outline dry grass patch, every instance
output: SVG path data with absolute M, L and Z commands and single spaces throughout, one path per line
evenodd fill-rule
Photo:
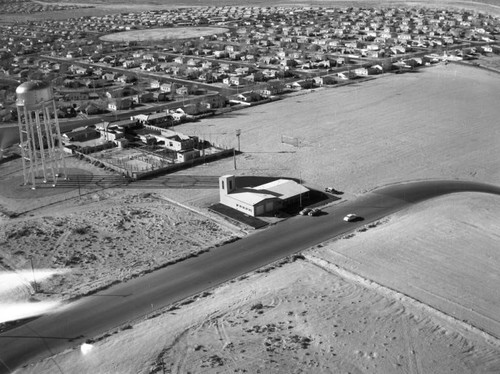
M 203 36 L 218 34 L 228 31 L 226 28 L 214 27 L 179 27 L 177 28 L 151 29 L 122 32 L 102 36 L 100 39 L 104 41 L 122 42 L 137 41 L 156 41 L 182 39 L 197 38 Z

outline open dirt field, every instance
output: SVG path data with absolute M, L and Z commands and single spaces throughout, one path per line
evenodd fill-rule
M 118 279 L 125 279 L 199 252 L 209 247 L 219 244 L 231 237 L 231 232 L 218 224 L 202 216 L 164 200 L 154 193 L 147 192 L 141 193 L 116 190 L 84 196 L 83 198 L 51 211 L 45 210 L 42 216 L 11 221 L 2 224 L 1 251 L 2 265 L 12 269 L 26 269 L 31 265 L 25 261 L 33 257 L 35 269 L 53 268 L 66 270 L 64 274 L 50 278 L 38 288 L 37 298 L 43 298 L 49 295 L 64 299 L 85 293 L 111 283 Z
M 140 30 L 116 33 L 107 35 L 100 38 L 101 40 L 106 41 L 124 42 L 133 41 L 154 41 L 161 40 L 180 39 L 195 38 L 222 33 L 227 31 L 227 28 L 213 27 L 181 27 L 170 29 L 171 28 Z
M 237 171 L 230 160 L 222 160 L 206 168 L 198 168 L 185 172 L 218 175 L 233 173 L 238 175 L 257 174 L 273 176 L 302 177 L 306 185 L 320 189 L 329 184 L 349 194 L 359 194 L 379 186 L 406 180 L 434 178 L 474 180 L 495 183 L 500 182 L 497 153 L 500 140 L 500 129 L 497 125 L 500 114 L 497 103 L 500 75 L 464 66 L 450 64 L 424 69 L 417 73 L 384 77 L 361 84 L 300 92 L 288 99 L 231 113 L 225 116 L 208 119 L 179 126 L 178 131 L 204 137 L 217 143 L 237 147 L 236 129 L 241 129 L 241 156 L 237 158 Z M 300 146 L 294 147 L 280 142 L 283 135 L 299 138 Z
M 500 214 L 500 204 L 488 195 L 470 194 L 443 198 L 412 208 L 365 232 L 359 232 L 351 239 L 341 239 L 306 252 L 312 261 L 299 260 L 268 271 L 257 273 L 215 289 L 212 294 L 148 320 L 104 339 L 97 339 L 88 346 L 80 347 L 19 371 L 23 373 L 52 373 L 55 369 L 54 360 L 63 372 L 110 373 L 302 373 L 369 373 L 373 374 L 424 373 L 494 373 L 500 372 L 500 341 L 480 332 L 460 320 L 474 316 L 470 310 L 464 315 L 447 314 L 440 312 L 442 304 L 432 302 L 428 305 L 426 295 L 415 300 L 410 285 L 438 288 L 448 301 L 459 303 L 472 297 L 478 302 L 476 310 L 481 313 L 487 310 L 498 320 L 498 291 L 493 290 L 499 259 L 497 246 L 493 239 L 499 230 L 490 223 L 493 216 Z M 464 226 L 463 215 L 468 215 L 475 223 L 477 232 L 485 234 L 488 239 L 480 240 L 470 247 L 469 232 Z M 343 270 L 319 258 L 340 262 L 332 256 L 341 256 Z M 391 281 L 388 288 L 370 281 L 382 277 Z M 443 231 L 456 228 L 454 236 L 445 234 L 449 241 L 443 240 Z M 484 272 L 475 266 L 489 262 Z M 487 295 L 482 289 L 486 283 L 491 289 Z M 487 298 L 478 301 L 477 291 Z M 424 242 L 422 239 L 421 227 L 426 230 Z M 425 224 L 437 220 L 440 226 Z M 366 272 L 367 278 L 355 275 Z M 490 206 L 477 211 L 477 206 Z M 411 297 L 404 296 L 408 290 Z
M 328 244 L 311 252 L 315 256 L 337 265 L 349 272 L 356 274 L 403 294 L 408 295 L 450 316 L 473 326 L 500 341 L 500 294 L 499 285 L 500 252 L 498 244 L 500 237 L 500 196 L 471 193 L 464 193 L 431 200 L 394 215 L 386 222 L 374 228 L 368 228 L 369 233 L 365 234 L 366 227 L 340 240 Z

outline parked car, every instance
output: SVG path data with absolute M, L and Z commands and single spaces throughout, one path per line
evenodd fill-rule
M 335 189 L 336 188 L 330 187 L 325 187 L 325 192 L 333 194 L 342 194 L 342 192 Z
M 344 221 L 349 222 L 357 221 L 357 220 L 361 218 L 355 214 L 351 213 L 352 214 L 347 214 L 343 219 Z
M 310 216 L 316 216 L 320 215 L 321 211 L 321 210 L 317 208 L 313 208 L 312 210 L 311 208 L 311 212 L 310 210 L 308 214 Z
M 312 209 L 310 208 L 306 208 L 302 209 L 299 213 L 299 214 L 304 216 L 310 214 L 308 213 L 312 211 Z

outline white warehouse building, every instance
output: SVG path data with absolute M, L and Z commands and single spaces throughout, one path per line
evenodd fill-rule
M 219 178 L 219 183 L 220 203 L 251 216 L 260 216 L 273 213 L 280 209 L 299 203 L 301 198 L 307 197 L 309 193 L 309 189 L 298 183 L 292 180 L 284 179 L 280 179 L 258 186 L 236 188 L 236 177 L 233 175 L 224 175 Z

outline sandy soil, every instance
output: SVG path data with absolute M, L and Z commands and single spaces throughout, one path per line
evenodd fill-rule
M 335 264 L 351 273 L 360 275 L 397 292 L 411 297 L 477 329 L 491 336 L 493 340 L 500 341 L 500 290 L 495 286 L 499 283 L 500 253 L 498 243 L 500 236 L 500 196 L 475 193 L 462 193 L 428 201 L 396 214 L 382 224 L 372 228 L 364 227 L 357 232 L 312 251 L 311 255 Z
M 202 216 L 164 200 L 156 193 L 124 193 L 120 189 L 87 196 L 67 206 L 37 217 L 16 220 L 2 224 L 1 235 L 2 259 L 3 265 L 11 269 L 29 268 L 30 264 L 28 260 L 33 257 L 35 269 L 53 268 L 66 269 L 70 271 L 54 276 L 39 287 L 37 297 L 53 295 L 57 298 L 65 298 L 86 293 L 111 283 L 118 279 L 126 279 L 139 274 L 197 253 L 229 239 L 232 233 L 218 224 Z
M 100 372 L 105 373 L 148 372 L 153 365 L 161 373 L 161 361 L 173 372 L 233 372 L 238 369 L 250 372 L 313 372 L 346 371 L 366 373 L 433 372 L 499 372 L 498 341 L 492 337 L 497 331 L 498 294 L 485 288 L 496 280 L 494 270 L 499 253 L 492 250 L 498 228 L 498 200 L 465 195 L 465 200 L 444 201 L 434 211 L 432 204 L 400 216 L 381 226 L 348 240 L 334 242 L 335 250 L 323 250 L 320 255 L 335 264 L 338 243 L 346 244 L 341 253 L 359 252 L 377 259 L 382 267 L 376 268 L 365 262 L 343 262 L 348 273 L 375 280 L 381 287 L 370 288 L 355 277 L 331 275 L 334 265 L 324 270 L 309 262 L 290 263 L 268 274 L 261 274 L 214 290 L 212 295 L 182 307 L 179 312 L 170 313 L 102 340 L 83 358 L 78 350 L 67 353 L 20 372 L 55 372 L 54 361 L 69 372 Z M 219 143 L 236 144 L 235 129 L 242 129 L 241 150 L 235 171 L 232 160 L 223 160 L 180 173 L 196 175 L 220 175 L 232 172 L 241 175 L 299 176 L 311 187 L 330 185 L 345 191 L 348 199 L 381 185 L 412 179 L 438 178 L 465 179 L 500 184 L 497 155 L 499 141 L 497 91 L 500 75 L 451 64 L 427 69 L 419 73 L 387 77 L 359 85 L 302 93 L 286 100 L 179 127 L 179 131 L 207 137 Z M 29 269 L 28 258 L 33 253 L 41 267 L 74 269 L 41 285 L 43 291 L 68 295 L 86 291 L 73 283 L 60 280 L 80 273 L 79 284 L 102 285 L 100 277 L 87 271 L 91 266 L 97 274 L 105 274 L 114 263 L 113 275 L 124 278 L 179 255 L 206 248 L 230 237 L 235 233 L 207 217 L 162 200 L 168 198 L 205 213 L 206 202 L 217 198 L 217 190 L 171 189 L 145 193 L 107 188 L 89 192 L 80 206 L 74 186 L 63 203 L 55 203 L 46 212 L 38 206 L 30 215 L 14 219 L 3 218 L 0 223 L 4 266 Z M 301 146 L 296 148 L 280 143 L 281 134 L 299 138 Z M 405 248 L 412 248 L 412 262 L 406 262 Z M 1 206 L 15 206 L 14 199 L 4 198 Z M 50 252 L 36 250 L 39 245 L 50 247 Z M 470 256 L 471 247 L 480 255 Z M 384 249 L 391 243 L 390 255 Z M 180 252 L 170 250 L 174 243 Z M 439 219 L 440 225 L 429 224 Z
M 490 196 L 472 196 L 466 201 L 458 197 L 437 199 L 432 207 L 416 206 L 373 229 L 357 233 L 352 239 L 333 242 L 305 253 L 307 260 L 286 263 L 270 271 L 262 271 L 215 289 L 211 294 L 196 298 L 174 310 L 135 325 L 132 329 L 119 331 L 107 337 L 96 339 L 83 349 L 77 348 L 19 371 L 23 373 L 50 373 L 56 370 L 55 361 L 62 372 L 111 373 L 234 373 L 391 373 L 497 373 L 500 369 L 500 341 L 425 303 L 405 294 L 371 281 L 374 272 L 367 272 L 368 279 L 353 273 L 349 267 L 339 269 L 332 263 L 318 261 L 319 257 L 329 259 L 337 252 L 360 254 L 351 262 L 368 266 L 373 258 L 393 272 L 402 271 L 407 264 L 397 261 L 404 246 L 405 252 L 415 253 L 423 247 L 416 241 L 402 241 L 406 234 L 411 238 L 420 236 L 420 223 L 433 220 L 451 207 L 455 213 L 471 213 L 478 227 L 491 236 L 496 233 L 489 223 L 491 217 L 473 209 L 479 204 L 489 204 Z M 427 233 L 426 254 L 411 257 L 410 277 L 414 268 L 424 280 L 428 276 L 431 284 L 439 273 L 436 266 L 428 266 L 428 254 L 432 252 L 437 256 L 446 256 L 452 248 L 460 253 L 448 259 L 446 269 L 455 266 L 455 278 L 466 278 L 471 273 L 460 266 L 461 256 L 471 252 L 472 248 L 466 244 L 467 231 L 461 230 L 452 243 L 443 248 L 441 228 L 436 226 Z M 446 217 L 450 226 L 458 227 L 463 224 L 459 216 L 450 215 Z M 486 259 L 489 255 L 486 247 L 474 251 L 475 257 Z M 478 289 L 481 285 L 470 279 L 459 283 L 465 287 L 472 286 Z M 447 292 L 448 297 L 458 301 L 460 295 Z M 487 301 L 493 312 L 497 298 Z M 498 203 L 496 208 L 489 209 L 490 213 L 499 214 Z M 361 273 L 365 269 L 353 266 L 356 272 Z M 379 254 L 384 242 L 384 255 Z

